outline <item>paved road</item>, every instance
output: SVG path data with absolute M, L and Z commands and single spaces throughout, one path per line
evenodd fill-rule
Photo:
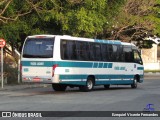
M 92 92 L 80 92 L 78 88 L 68 88 L 66 92 L 56 92 L 52 90 L 51 86 L 45 87 L 32 88 L 20 89 L 12 90 L 14 89 L 4 91 L 0 91 L 0 111 L 143 111 L 147 104 L 153 104 L 153 106 L 156 111 L 160 111 L 160 77 L 156 76 L 146 76 L 145 79 L 144 83 L 140 84 L 139 85 L 137 89 L 133 89 L 129 86 L 111 86 L 111 88 L 107 90 L 104 89 L 103 86 L 96 86 Z M 120 119 L 118 118 L 111 118 L 114 119 Z M 128 117 L 124 119 L 128 120 Z M 102 119 L 106 119 L 104 118 L 99 118 Z M 65 118 L 68 119 L 70 118 Z M 89 119 L 91 118 L 86 118 Z M 134 119 L 136 118 L 131 118 Z M 150 119 L 152 118 L 147 118 Z

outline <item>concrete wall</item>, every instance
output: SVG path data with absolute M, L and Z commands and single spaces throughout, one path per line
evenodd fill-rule
M 156 62 L 158 63 L 144 63 L 144 69 L 147 70 L 160 70 L 160 62 Z
M 142 58 L 144 63 L 157 63 L 157 45 L 155 44 L 152 45 L 154 46 L 150 49 L 142 49 L 141 53 L 142 51 Z
M 142 55 L 142 59 L 144 64 L 144 69 L 147 70 L 160 70 L 160 61 L 158 61 L 157 56 L 157 45 L 155 44 L 152 45 L 154 46 L 150 49 L 142 49 L 141 53 L 142 53 L 141 57 Z

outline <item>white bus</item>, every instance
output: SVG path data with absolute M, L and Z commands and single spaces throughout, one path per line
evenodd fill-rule
M 137 83 L 143 83 L 144 70 L 143 63 L 139 52 L 135 45 L 119 41 L 111 40 L 103 40 L 75 37 L 63 35 L 36 35 L 32 36 L 28 36 L 25 41 L 23 46 L 21 59 L 21 63 L 22 81 L 25 82 L 40 82 L 45 83 L 52 84 L 53 89 L 56 91 L 65 91 L 67 86 L 74 87 L 79 87 L 81 91 L 91 91 L 94 86 L 100 85 L 104 85 L 105 88 L 109 88 L 111 84 L 112 85 L 131 85 L 132 88 L 137 88 Z

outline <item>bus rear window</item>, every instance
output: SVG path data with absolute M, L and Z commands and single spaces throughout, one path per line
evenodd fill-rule
M 54 40 L 54 38 L 31 38 L 27 39 L 24 45 L 23 53 L 23 57 L 26 58 L 52 58 L 53 56 Z

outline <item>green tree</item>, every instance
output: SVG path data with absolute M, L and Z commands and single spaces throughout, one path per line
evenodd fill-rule
M 0 36 L 4 38 L 14 46 L 17 47 L 21 46 L 24 40 L 27 35 L 40 34 L 67 34 L 76 36 L 89 37 L 95 38 L 97 37 L 104 38 L 105 33 L 106 29 L 110 28 L 112 25 L 113 16 L 117 15 L 118 10 L 125 0 L 113 0 L 115 1 L 107 0 L 100 0 L 102 1 L 96 0 L 2 0 L 0 3 L 0 10 L 1 8 L 0 15 Z
M 122 5 L 120 12 L 119 10 L 119 15 L 113 17 L 113 18 L 118 21 L 113 21 L 114 27 L 111 28 L 112 31 L 114 31 L 114 34 L 110 36 L 112 40 L 113 39 L 120 39 L 120 40 L 129 42 L 132 41 L 136 41 L 137 45 L 137 46 L 142 47 L 148 48 L 152 47 L 152 43 L 154 42 L 146 41 L 145 42 L 145 38 L 151 36 L 155 35 L 160 36 L 160 27 L 159 29 L 160 21 L 159 15 L 160 7 L 160 1 L 158 0 L 140 0 L 142 1 L 136 0 L 126 0 L 126 1 L 123 7 Z

